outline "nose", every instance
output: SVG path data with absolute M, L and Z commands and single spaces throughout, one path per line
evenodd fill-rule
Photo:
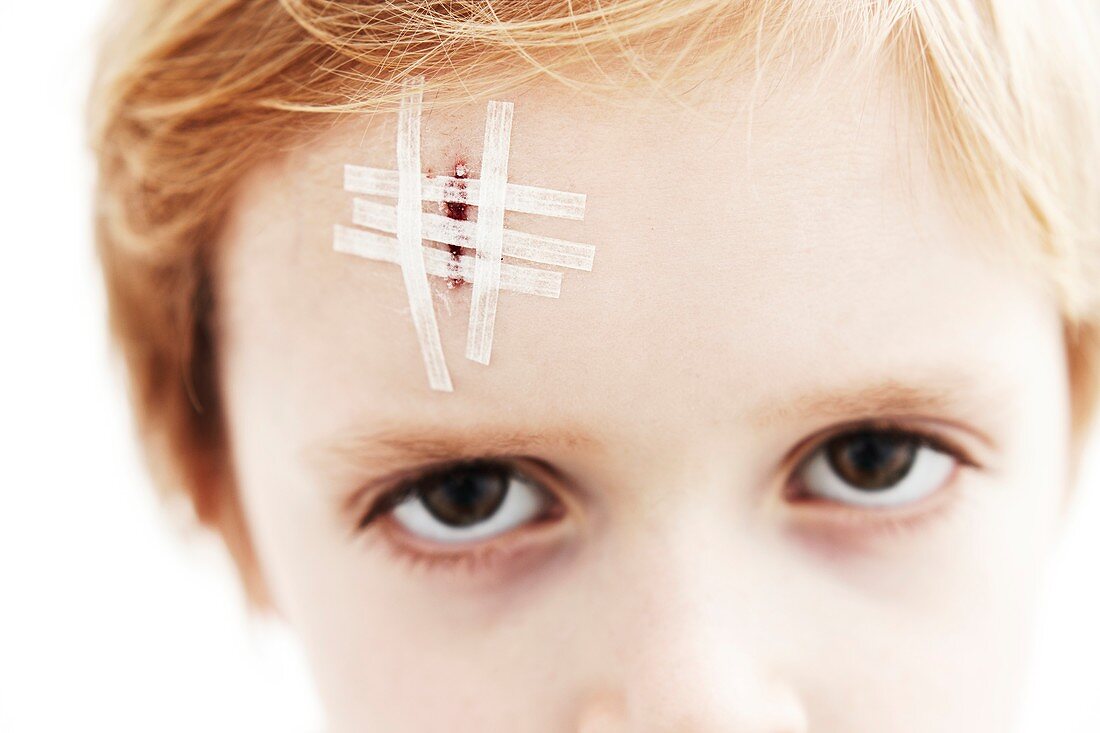
M 582 703 L 576 729 L 578 733 L 808 733 L 807 713 L 794 687 L 784 680 L 773 653 L 783 648 L 781 615 L 768 612 L 776 593 L 770 593 L 758 574 L 742 572 L 754 558 L 719 543 L 706 547 L 699 534 L 688 531 L 678 538 L 665 536 L 660 544 L 605 556 L 602 589 L 597 591 L 604 599 L 589 626 L 600 629 L 591 641 L 605 660 L 603 678 Z M 629 556 L 641 565 L 631 568 L 618 564 Z
M 577 726 L 578 733 L 808 733 L 808 723 L 804 709 L 794 693 L 777 679 L 770 678 L 746 660 L 738 664 L 729 663 L 736 654 L 727 649 L 695 650 L 669 648 L 663 652 L 664 664 L 653 659 L 640 669 L 636 665 L 623 689 L 601 691 L 584 702 Z M 725 659 L 726 663 L 716 667 L 706 659 Z

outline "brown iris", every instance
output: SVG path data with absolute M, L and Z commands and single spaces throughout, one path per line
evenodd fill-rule
M 837 437 L 826 443 L 825 450 L 830 466 L 839 477 L 854 488 L 869 491 L 876 491 L 892 487 L 904 478 L 911 468 L 920 447 L 920 441 L 915 436 L 876 431 L 861 431 Z
M 447 525 L 454 527 L 465 527 L 485 521 L 497 511 L 506 497 L 512 473 L 504 466 L 475 462 L 454 467 L 443 473 L 421 480 L 417 494 L 423 505 L 434 518 Z

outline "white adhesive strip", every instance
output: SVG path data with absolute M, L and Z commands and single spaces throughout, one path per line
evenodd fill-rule
M 440 391 L 454 391 L 443 352 L 423 255 L 421 224 L 422 203 L 420 149 L 420 125 L 423 100 L 423 80 L 418 77 L 403 83 L 404 94 L 398 117 L 397 152 L 398 174 L 397 201 L 397 234 L 402 272 L 414 323 L 431 388 Z
M 595 246 L 519 232 L 515 230 L 505 229 L 503 235 L 503 254 L 510 257 L 545 264 L 587 271 L 592 269 L 595 251 Z M 476 234 L 475 222 L 451 219 L 438 214 L 424 213 L 422 217 L 422 235 L 426 239 L 450 245 L 469 247 Z M 396 233 L 397 212 L 394 206 L 356 197 L 354 201 L 353 224 L 391 233 Z
M 508 183 L 506 190 L 504 208 L 510 211 L 576 220 L 583 220 L 586 201 L 585 194 Z M 474 179 L 423 175 L 422 180 L 423 201 L 476 204 L 480 197 L 481 181 Z M 351 165 L 345 165 L 344 190 L 354 193 L 396 198 L 398 185 L 397 171 Z
M 397 239 L 388 235 L 356 228 L 336 225 L 334 229 L 334 250 L 377 261 L 400 264 L 401 258 Z M 500 277 L 500 289 L 518 293 L 553 298 L 560 297 L 562 274 L 558 272 L 502 263 Z M 474 273 L 474 257 L 461 255 L 456 262 L 449 252 L 425 246 L 423 252 L 427 274 L 442 278 L 458 278 L 473 283 Z
M 467 337 L 466 358 L 488 366 L 490 361 L 499 293 L 500 274 L 503 246 L 505 203 L 513 103 L 490 101 L 488 105 L 482 154 L 480 192 L 477 200 L 478 212 L 474 245 L 476 251 L 473 290 Z

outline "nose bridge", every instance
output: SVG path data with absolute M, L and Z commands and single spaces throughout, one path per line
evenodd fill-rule
M 686 513 L 678 518 L 651 522 L 645 535 L 635 534 L 602 558 L 604 583 L 601 626 L 609 652 L 609 684 L 590 706 L 587 733 L 598 731 L 641 733 L 804 733 L 808 722 L 795 692 L 768 663 L 770 640 L 783 629 L 769 627 L 771 595 L 758 585 L 751 540 L 723 535 L 722 523 L 708 520 L 706 513 Z

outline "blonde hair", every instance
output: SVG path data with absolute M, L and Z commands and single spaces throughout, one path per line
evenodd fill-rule
M 327 0 L 130 0 L 122 2 L 107 31 L 91 107 L 92 141 L 98 160 L 97 241 L 107 287 L 113 333 L 125 357 L 137 421 L 158 481 L 172 495 L 187 496 L 201 522 L 220 527 L 242 568 L 253 562 L 232 483 L 215 370 L 214 289 L 209 264 L 238 179 L 253 166 L 330 127 L 339 115 L 391 109 L 403 76 L 422 73 L 443 103 L 483 96 L 533 80 L 550 78 L 585 90 L 622 82 L 603 68 L 617 66 L 657 85 L 698 68 L 755 71 L 790 54 L 849 51 L 870 63 L 891 63 L 918 99 L 940 163 L 991 214 L 1027 233 L 1026 258 L 1042 268 L 1061 303 L 1070 367 L 1075 435 L 1085 433 L 1096 403 L 1100 349 L 1100 76 L 1097 10 L 1084 0 L 1047 0 L 1042 3 L 947 0 L 510 0 L 334 2 Z

